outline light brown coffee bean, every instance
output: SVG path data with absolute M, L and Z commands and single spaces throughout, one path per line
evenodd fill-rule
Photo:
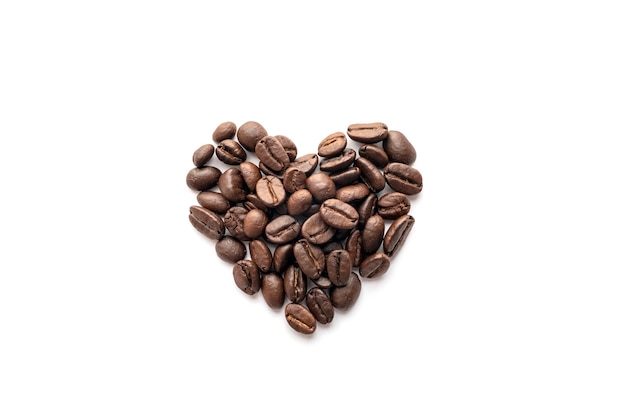
M 306 187 L 311 193 L 316 201 L 321 202 L 325 200 L 330 198 L 334 198 L 336 192 L 336 188 L 334 183 L 326 173 L 320 172 L 319 173 L 315 173 L 309 176 L 306 181 Z
M 289 215 L 296 216 L 301 215 L 307 211 L 310 207 L 313 201 L 313 197 L 309 191 L 305 189 L 300 189 L 295 192 L 288 198 L 287 203 L 287 211 Z
M 274 208 L 284 203 L 287 199 L 287 194 L 282 182 L 278 177 L 272 175 L 261 178 L 256 185 L 256 193 L 258 197 L 263 203 L 265 205 L 270 208 Z
M 275 135 L 275 137 L 281 144 L 285 150 L 288 156 L 290 161 L 294 161 L 296 159 L 297 155 L 297 148 L 295 144 L 291 139 L 286 136 L 282 135 Z
M 331 157 L 339 155 L 343 152 L 347 145 L 347 140 L 344 134 L 340 132 L 336 132 L 329 135 L 324 139 L 320 143 L 318 147 L 318 155 L 322 157 Z
M 307 176 L 313 173 L 313 171 L 317 168 L 319 159 L 317 154 L 310 153 L 297 158 L 289 166 L 294 167 L 304 172 Z
M 258 209 L 253 209 L 248 212 L 244 218 L 243 225 L 244 232 L 249 239 L 256 239 L 262 235 L 268 222 L 268 217 L 262 210 Z
M 307 177 L 304 172 L 295 167 L 290 167 L 285 170 L 283 178 L 283 183 L 285 190 L 289 193 L 293 193 L 298 190 L 306 188 L 306 181 Z

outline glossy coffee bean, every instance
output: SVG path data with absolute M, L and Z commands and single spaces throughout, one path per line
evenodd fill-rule
M 349 254 L 352 261 L 353 267 L 358 267 L 360 264 L 363 256 L 362 245 L 363 244 L 361 231 L 358 229 L 353 229 L 349 235 L 346 241 L 345 247 Z
M 219 258 L 223 260 L 228 262 L 235 263 L 240 260 L 244 259 L 247 253 L 245 245 L 239 240 L 231 236 L 224 236 L 216 243 L 215 248 L 216 252 Z
M 258 267 L 250 260 L 239 260 L 233 267 L 233 276 L 237 287 L 247 294 L 252 295 L 260 290 L 261 282 L 261 276 Z
M 344 170 L 348 167 L 355 161 L 356 157 L 356 151 L 351 148 L 346 148 L 340 155 L 322 160 L 319 165 L 320 171 L 332 172 L 336 172 Z
M 233 203 L 241 202 L 245 201 L 247 193 L 245 182 L 238 168 L 233 167 L 228 169 L 219 177 L 218 184 L 219 190 L 226 199 Z
M 269 215 L 270 209 L 260 200 L 256 194 L 247 194 L 246 197 L 246 201 L 243 202 L 244 207 L 249 210 L 258 209 Z
M 196 167 L 201 168 L 210 161 L 214 153 L 215 149 L 214 145 L 210 144 L 206 144 L 199 147 L 194 153 L 192 159 L 193 163 Z
M 209 191 L 200 192 L 197 196 L 197 200 L 199 204 L 203 207 L 220 214 L 224 214 L 230 207 L 230 203 L 222 194 L 218 192 Z
M 317 168 L 319 159 L 317 154 L 310 153 L 297 158 L 289 166 L 294 167 L 304 172 L 307 176 L 313 173 L 313 171 Z
M 300 189 L 293 193 L 288 199 L 286 204 L 287 206 L 287 211 L 289 215 L 296 216 L 302 215 L 304 213 L 309 209 L 313 202 L 313 198 L 311 194 L 308 190 L 304 189 Z
M 208 166 L 207 167 L 197 168 L 192 168 L 188 173 L 186 178 L 186 182 L 188 187 L 194 190 L 200 191 L 204 191 L 208 190 L 216 185 L 221 175 L 221 172 L 217 167 Z
M 411 206 L 410 200 L 405 194 L 397 192 L 391 192 L 379 197 L 377 204 L 377 213 L 384 219 L 395 219 L 401 216 L 409 213 Z
M 313 287 L 307 292 L 306 299 L 306 304 L 309 310 L 320 324 L 327 324 L 331 323 L 334 317 L 334 308 L 330 299 L 326 293 L 320 287 Z
M 191 206 L 190 209 L 189 219 L 192 225 L 200 232 L 207 237 L 218 240 L 223 237 L 225 232 L 224 224 L 220 216 L 214 212 L 199 206 Z
M 265 234 L 268 241 L 275 244 L 286 244 L 296 239 L 300 235 L 301 225 L 294 217 L 287 215 L 283 215 L 276 217 L 268 223 L 265 229 Z
M 224 224 L 226 228 L 232 236 L 240 240 L 250 240 L 245 233 L 243 224 L 245 217 L 248 212 L 246 208 L 239 206 L 233 206 L 227 210 L 224 216 Z
M 261 178 L 256 185 L 256 193 L 258 197 L 267 207 L 272 208 L 276 207 L 284 203 L 287 198 L 287 194 L 282 182 L 278 177 L 272 175 Z
M 282 135 L 277 135 L 274 137 L 278 140 L 285 150 L 288 156 L 290 161 L 294 161 L 296 159 L 298 150 L 297 149 L 296 145 L 291 139 L 286 136 Z
M 300 268 L 295 265 L 289 265 L 284 274 L 284 291 L 287 298 L 292 302 L 299 302 L 303 301 L 306 295 L 307 285 L 307 280 Z
M 403 245 L 407 237 L 411 231 L 414 224 L 415 220 L 412 216 L 407 214 L 399 217 L 391 223 L 384 237 L 383 244 L 383 248 L 384 252 L 391 257 L 395 255 Z
M 397 131 L 389 131 L 388 136 L 383 142 L 383 147 L 390 161 L 403 163 L 409 165 L 414 163 L 416 159 L 416 153 L 415 149 L 405 135 Z
M 283 183 L 285 190 L 289 193 L 293 193 L 298 190 L 306 188 L 306 181 L 307 177 L 304 172 L 295 167 L 290 167 L 285 170 L 283 178 Z
M 385 177 L 381 171 L 369 160 L 365 158 L 360 158 L 355 161 L 356 166 L 360 167 L 362 181 L 374 192 L 377 193 L 385 188 Z
M 365 144 L 359 148 L 359 156 L 360 156 L 369 160 L 375 165 L 380 168 L 384 168 L 389 162 L 388 156 L 384 150 L 378 146 Z
M 268 246 L 264 241 L 259 239 L 256 239 L 249 242 L 249 248 L 251 260 L 255 263 L 261 272 L 266 273 L 271 271 L 272 263 L 272 255 L 271 251 Z
M 344 202 L 347 203 L 357 202 L 362 200 L 372 193 L 371 192 L 368 186 L 362 183 L 353 184 L 347 185 L 337 189 L 336 193 L 335 198 Z
M 264 137 L 267 136 L 267 132 L 263 126 L 257 122 L 253 121 L 248 121 L 241 125 L 237 131 L 237 138 L 239 142 L 246 150 L 250 151 L 254 151 L 257 142 Z
M 337 188 L 354 183 L 360 178 L 360 168 L 352 166 L 354 167 L 349 167 L 344 170 L 335 172 L 329 174 L 329 176 L 334 183 Z
M 334 183 L 326 173 L 318 172 L 320 173 L 315 173 L 309 176 L 306 181 L 306 187 L 311 193 L 316 201 L 321 202 L 327 199 L 335 197 L 336 192 L 336 188 Z
M 361 143 L 370 144 L 378 142 L 385 139 L 388 134 L 388 127 L 383 123 L 360 123 L 350 125 L 347 130 L 347 133 L 350 138 Z
M 338 199 L 331 198 L 326 200 L 321 204 L 319 213 L 325 223 L 337 229 L 350 229 L 356 226 L 359 220 L 359 216 L 355 208 L 348 204 Z
M 279 140 L 272 136 L 265 136 L 255 144 L 255 152 L 261 163 L 274 172 L 284 171 L 290 165 L 290 159 Z
M 232 165 L 238 165 L 246 160 L 247 156 L 246 152 L 239 143 L 234 140 L 230 139 L 225 139 L 218 144 L 215 152 L 219 160 L 227 164 Z
M 417 169 L 405 164 L 397 162 L 390 162 L 384 170 L 384 176 L 387 183 L 393 190 L 409 195 L 414 195 L 420 193 L 422 190 L 422 178 L 421 174 Z
M 347 284 L 341 287 L 332 287 L 330 290 L 330 296 L 331 302 L 335 308 L 342 310 L 346 310 L 352 307 L 356 303 L 361 291 L 361 282 L 356 273 L 352 272 Z
M 295 331 L 305 334 L 312 334 L 316 329 L 316 320 L 312 313 L 307 308 L 300 304 L 294 303 L 289 303 L 285 309 L 285 316 L 288 323 Z
M 312 279 L 316 279 L 320 277 L 325 268 L 325 256 L 321 249 L 316 245 L 310 243 L 303 238 L 295 243 L 293 251 L 295 259 L 303 273 Z
M 380 253 L 375 253 L 365 258 L 361 263 L 359 267 L 359 273 L 362 277 L 367 278 L 373 278 L 381 276 L 387 271 L 390 265 L 390 259 L 388 255 L 378 252 Z
M 318 287 L 322 289 L 329 289 L 333 287 L 335 287 L 334 286 L 328 277 L 324 276 L 320 276 L 320 277 L 311 281 Z
M 365 256 L 375 253 L 378 249 L 383 241 L 385 224 L 383 218 L 377 214 L 370 217 L 365 224 L 362 233 L 362 251 Z
M 234 138 L 237 130 L 235 123 L 228 121 L 224 122 L 217 126 L 212 135 L 213 141 L 218 143 L 226 139 L 230 139 Z
M 256 239 L 263 235 L 266 226 L 268 222 L 268 217 L 262 210 L 258 209 L 253 209 L 248 212 L 244 218 L 243 225 L 244 232 L 249 239 Z
M 347 284 L 352 270 L 352 261 L 347 250 L 343 249 L 337 249 L 339 250 L 334 250 L 329 253 L 326 259 L 326 268 L 328 277 L 335 286 L 343 286 Z
M 259 169 L 253 162 L 245 161 L 239 164 L 239 169 L 247 187 L 251 192 L 255 192 L 256 184 L 262 177 L 261 171 Z
M 277 273 L 268 273 L 262 275 L 261 282 L 261 291 L 264 299 L 270 308 L 279 309 L 284 305 L 285 296 L 283 279 Z
M 345 135 L 341 132 L 337 132 L 329 135 L 324 139 L 320 143 L 318 147 L 318 155 L 322 157 L 331 157 L 339 155 L 343 152 L 347 145 L 347 140 Z
M 282 180 L 284 176 L 285 170 L 276 171 L 271 169 L 264 164 L 264 163 L 260 161 L 258 166 L 262 173 L 263 173 L 267 176 L 273 176 L 278 178 Z
M 378 199 L 376 193 L 371 193 L 361 201 L 357 208 L 357 212 L 359 216 L 359 222 L 358 222 L 361 227 L 364 226 L 368 219 L 372 216 L 377 213 L 377 203 Z
M 272 263 L 272 268 L 274 272 L 280 273 L 284 272 L 289 265 L 294 263 L 295 259 L 293 255 L 293 243 L 288 243 L 286 244 L 278 245 L 274 251 Z
M 318 212 L 308 217 L 302 225 L 301 231 L 303 236 L 308 242 L 319 245 L 329 242 L 335 236 L 336 229 L 326 223 Z

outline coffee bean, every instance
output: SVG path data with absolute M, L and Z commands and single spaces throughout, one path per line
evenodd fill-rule
M 360 169 L 357 167 L 349 167 L 344 170 L 336 172 L 329 174 L 329 176 L 334 183 L 337 188 L 340 187 L 351 184 L 355 182 L 359 179 L 360 175 Z
M 199 204 L 203 207 L 220 214 L 224 214 L 230 207 L 230 203 L 222 194 L 218 192 L 209 191 L 200 192 L 197 196 L 197 200 Z
M 283 171 L 290 165 L 290 159 L 279 140 L 272 136 L 266 136 L 257 142 L 255 148 L 255 152 L 261 162 L 271 170 L 276 172 Z
M 312 313 L 305 307 L 300 304 L 294 303 L 289 303 L 285 309 L 285 316 L 288 323 L 293 329 L 300 333 L 307 334 L 312 334 L 316 329 L 316 320 Z
M 288 156 L 290 161 L 294 161 L 296 159 L 297 155 L 297 148 L 295 144 L 291 139 L 286 136 L 282 135 L 275 135 L 275 138 L 278 140 L 285 150 Z
M 328 277 L 324 276 L 320 276 L 319 278 L 312 280 L 314 284 L 318 287 L 322 289 L 329 289 L 333 287 L 335 287 L 334 286 Z
M 327 199 L 335 197 L 336 189 L 334 183 L 326 173 L 319 172 L 321 173 L 315 173 L 309 176 L 306 181 L 306 187 L 311 193 L 316 201 L 321 202 Z
M 326 268 L 329 280 L 336 286 L 343 286 L 347 284 L 352 270 L 352 261 L 347 250 L 343 249 L 338 249 L 329 253 L 326 259 Z
M 416 158 L 416 150 L 406 137 L 405 135 L 397 131 L 389 131 L 387 137 L 383 142 L 383 147 L 390 161 L 403 163 L 409 165 L 415 162 Z
M 264 173 L 267 176 L 273 176 L 278 178 L 282 180 L 284 176 L 284 174 L 286 170 L 275 171 L 266 166 L 263 162 L 259 161 L 259 168 L 263 174 Z
M 356 303 L 361 291 L 361 282 L 356 273 L 352 272 L 347 284 L 341 287 L 332 287 L 330 290 L 330 296 L 331 302 L 335 308 L 342 310 L 346 310 L 352 307 Z
M 258 267 L 250 260 L 239 260 L 233 267 L 233 276 L 237 287 L 247 294 L 252 295 L 256 293 L 260 290 L 261 282 L 260 273 Z
M 334 236 L 336 229 L 326 224 L 318 212 L 308 217 L 302 225 L 301 231 L 303 236 L 308 242 L 319 245 L 329 242 Z
M 297 216 L 302 214 L 306 212 L 310 207 L 312 203 L 313 199 L 312 195 L 307 189 L 302 189 L 295 192 L 288 198 L 287 203 L 287 213 L 293 216 Z
M 237 132 L 237 138 L 239 142 L 246 150 L 250 151 L 254 151 L 257 142 L 264 137 L 267 136 L 267 132 L 264 127 L 257 122 L 252 121 L 248 121 L 240 126 Z
M 327 257 L 329 253 L 333 251 L 334 250 L 338 250 L 343 249 L 343 248 L 342 244 L 338 241 L 331 241 L 329 242 L 324 244 L 320 246 L 320 247 L 325 255 Z
M 196 167 L 201 168 L 210 161 L 215 151 L 215 147 L 211 144 L 206 144 L 199 147 L 194 153 L 192 159 L 193 163 Z
M 307 218 L 319 212 L 320 204 L 314 202 L 311 206 L 303 215 L 303 217 Z
M 351 258 L 353 267 L 357 267 L 360 265 L 362 258 L 362 232 L 358 229 L 353 229 L 347 238 L 345 246 Z
M 336 132 L 329 135 L 324 139 L 320 143 L 318 147 L 318 155 L 322 157 L 331 157 L 339 155 L 343 152 L 347 145 L 347 140 L 344 134 L 340 132 Z
M 219 239 L 224 235 L 225 231 L 224 224 L 220 216 L 214 212 L 199 206 L 191 206 L 190 209 L 189 219 L 192 225 L 200 232 L 204 235 L 212 239 Z
M 233 203 L 241 202 L 245 201 L 247 192 L 244 179 L 239 169 L 234 167 L 228 169 L 219 177 L 218 186 L 223 196 L 228 200 Z
M 372 215 L 366 222 L 362 231 L 362 248 L 363 254 L 367 256 L 376 252 L 380 246 L 383 240 L 385 224 L 383 218 L 379 215 Z
M 391 257 L 397 253 L 404 243 L 414 224 L 415 220 L 412 216 L 407 214 L 399 217 L 391 223 L 384 237 L 383 244 L 383 248 L 384 252 Z
M 253 162 L 245 161 L 239 164 L 239 169 L 241 173 L 245 183 L 247 187 L 251 192 L 255 192 L 256 187 L 256 183 L 260 180 L 262 176 L 261 172 L 257 166 Z
M 279 245 L 275 248 L 273 256 L 272 264 L 272 268 L 275 272 L 280 273 L 284 272 L 288 266 L 293 263 L 295 259 L 293 255 L 293 243 L 286 243 L 288 244 Z
M 258 209 L 253 209 L 248 212 L 244 218 L 243 224 L 243 228 L 244 232 L 249 239 L 256 239 L 262 235 L 268 222 L 268 217 L 262 210 Z
M 375 165 L 380 168 L 384 168 L 389 162 L 388 156 L 384 150 L 378 146 L 365 144 L 359 148 L 359 154 L 360 156 L 369 160 Z
M 283 244 L 288 243 L 296 239 L 300 234 L 301 226 L 296 219 L 288 215 L 282 215 L 275 218 L 266 225 L 265 234 L 268 241 L 275 244 Z
M 231 139 L 225 139 L 218 144 L 215 152 L 219 160 L 227 164 L 232 165 L 237 165 L 245 161 L 247 157 L 246 153 L 240 144 L 235 141 Z
M 310 154 L 306 154 L 302 156 L 295 159 L 289 166 L 294 167 L 304 172 L 307 176 L 313 173 L 313 171 L 317 168 L 318 164 L 318 158 L 317 154 Z
M 267 207 L 272 208 L 276 207 L 285 202 L 287 198 L 287 194 L 281 180 L 277 177 L 271 175 L 260 179 L 256 185 L 256 193 L 258 197 Z
M 330 299 L 322 289 L 318 287 L 313 287 L 308 292 L 306 296 L 306 303 L 308 308 L 315 318 L 320 324 L 327 324 L 331 323 L 334 317 L 334 308 Z
M 370 190 L 367 185 L 362 183 L 353 184 L 347 185 L 338 189 L 337 190 L 335 198 L 344 202 L 347 203 L 357 202 L 362 200 L 366 197 L 371 194 Z
M 422 190 L 422 178 L 421 174 L 417 169 L 405 164 L 397 162 L 390 162 L 384 170 L 384 176 L 387 183 L 393 190 L 409 195 L 414 195 L 420 193 Z
M 284 305 L 285 296 L 283 279 L 277 273 L 267 273 L 262 276 L 261 283 L 261 291 L 264 299 L 270 308 L 279 309 Z
M 212 135 L 213 140 L 218 143 L 226 139 L 231 139 L 235 137 L 236 131 L 236 125 L 232 122 L 228 121 L 220 124 L 215 130 Z
M 324 201 L 321 205 L 320 210 L 320 214 L 325 223 L 337 229 L 351 229 L 357 225 L 359 218 L 356 209 L 343 201 L 332 198 Z
M 321 171 L 331 172 L 335 172 L 343 170 L 351 165 L 355 161 L 356 157 L 356 150 L 349 148 L 343 151 L 340 155 L 322 160 L 319 166 Z
M 388 134 L 388 127 L 383 123 L 363 123 L 358 124 L 352 124 L 347 128 L 347 133 L 350 138 L 358 142 L 369 144 L 375 143 L 385 139 Z
M 226 228 L 232 236 L 240 240 L 250 240 L 245 233 L 243 224 L 245 217 L 248 212 L 246 208 L 239 206 L 233 206 L 227 210 L 224 216 L 224 224 Z
M 376 213 L 377 207 L 377 203 L 378 199 L 376 193 L 370 193 L 359 205 L 357 208 L 357 212 L 359 216 L 359 224 L 361 227 L 364 226 L 368 219 Z
M 291 302 L 299 302 L 303 301 L 306 295 L 307 281 L 300 268 L 295 265 L 289 265 L 286 270 L 284 276 L 284 293 Z
M 246 200 L 243 204 L 245 208 L 249 210 L 258 209 L 269 215 L 269 208 L 260 200 L 256 194 L 247 194 L 246 196 Z
M 380 253 L 375 253 L 365 258 L 361 263 L 359 267 L 359 273 L 362 277 L 369 278 L 373 278 L 378 277 L 384 274 L 388 269 L 390 265 L 390 259 L 388 255 L 378 252 Z
M 410 200 L 405 194 L 397 192 L 391 192 L 381 196 L 377 203 L 377 213 L 384 219 L 395 219 L 401 216 L 409 213 L 411 206 Z
M 356 166 L 360 168 L 361 173 L 361 177 L 363 181 L 373 192 L 377 193 L 385 188 L 385 177 L 381 171 L 369 160 L 365 158 L 360 158 L 355 161 Z
M 221 175 L 221 171 L 215 167 L 209 166 L 207 167 L 197 168 L 192 168 L 188 173 L 186 178 L 186 182 L 188 187 L 194 190 L 200 191 L 204 191 L 208 190 L 216 185 Z
M 310 243 L 303 238 L 295 243 L 293 251 L 295 259 L 304 274 L 312 279 L 316 279 L 320 277 L 325 268 L 325 257 L 321 249 L 317 246 Z
M 259 239 L 256 239 L 249 242 L 249 247 L 251 260 L 256 264 L 260 271 L 266 273 L 270 271 L 272 266 L 272 255 L 271 251 L 265 242 Z
M 283 185 L 287 192 L 292 193 L 296 192 L 298 190 L 306 188 L 306 181 L 307 177 L 304 172 L 295 167 L 291 166 L 285 170 L 283 178 Z
M 216 252 L 219 258 L 223 260 L 228 262 L 235 263 L 240 260 L 244 259 L 247 253 L 245 245 L 239 240 L 231 236 L 224 236 L 216 243 L 215 248 Z

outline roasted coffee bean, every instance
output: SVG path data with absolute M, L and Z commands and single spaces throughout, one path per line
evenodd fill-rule
M 267 132 L 263 126 L 258 123 L 253 121 L 249 121 L 241 125 L 237 131 L 237 138 L 239 142 L 246 150 L 250 151 L 254 151 L 257 142 L 264 137 L 267 136 Z
M 368 186 L 362 183 L 353 184 L 347 185 L 338 189 L 337 190 L 335 198 L 342 201 L 346 203 L 357 202 L 362 200 L 366 197 L 371 194 L 370 190 Z
M 384 150 L 378 146 L 365 144 L 359 148 L 359 154 L 360 156 L 369 160 L 375 165 L 380 168 L 384 168 L 389 162 L 388 156 Z
M 246 208 L 239 206 L 233 206 L 227 210 L 224 216 L 224 224 L 226 228 L 230 233 L 233 236 L 240 240 L 250 240 L 245 233 L 243 225 L 245 217 L 248 211 Z
M 377 214 L 370 217 L 365 224 L 362 233 L 362 251 L 365 256 L 375 253 L 378 249 L 383 241 L 385 224 L 383 218 Z
M 294 167 L 304 172 L 307 176 L 313 173 L 313 171 L 317 168 L 319 159 L 317 154 L 310 153 L 312 154 L 306 154 L 302 156 L 295 159 L 289 166 Z
M 322 157 L 331 157 L 339 155 L 343 152 L 347 145 L 347 140 L 344 134 L 340 132 L 336 132 L 329 135 L 324 139 L 320 143 L 318 147 L 318 155 Z
M 276 135 L 275 137 L 281 144 L 285 150 L 288 156 L 290 161 L 294 161 L 296 159 L 297 155 L 297 148 L 295 144 L 291 139 L 286 136 L 282 135 Z
M 362 258 L 362 235 L 359 229 L 353 229 L 347 238 L 345 246 L 351 258 L 353 267 L 358 267 L 361 262 Z
M 303 236 L 308 242 L 319 245 L 329 242 L 333 237 L 336 231 L 336 229 L 324 222 L 319 212 L 307 218 L 302 225 L 301 231 Z
M 313 199 L 312 195 L 307 189 L 302 189 L 295 192 L 288 198 L 286 206 L 287 206 L 287 211 L 289 215 L 296 216 L 300 215 L 306 212 L 310 207 L 312 203 Z
M 370 193 L 359 205 L 357 208 L 357 212 L 359 215 L 359 222 L 358 222 L 361 227 L 364 226 L 368 219 L 376 213 L 377 207 L 377 201 L 378 199 L 376 194 Z
M 283 178 L 283 185 L 287 192 L 292 193 L 296 192 L 298 190 L 306 188 L 306 181 L 307 177 L 304 172 L 295 167 L 290 167 L 285 170 Z
M 239 169 L 243 177 L 245 183 L 248 189 L 252 192 L 254 192 L 256 188 L 256 184 L 262 177 L 261 171 L 259 169 L 253 162 L 246 161 L 239 164 Z
M 289 303 L 285 309 L 285 316 L 288 323 L 295 331 L 305 334 L 312 334 L 316 329 L 316 320 L 312 313 L 307 308 L 300 304 L 294 303 Z
M 377 204 L 377 213 L 384 219 L 395 219 L 401 216 L 409 213 L 411 206 L 410 200 L 405 194 L 397 192 L 391 192 L 379 197 Z
M 383 142 L 383 147 L 390 161 L 403 163 L 409 165 L 415 162 L 416 158 L 416 150 L 406 137 L 405 135 L 397 131 L 388 131 L 388 137 Z
M 272 136 L 266 136 L 257 142 L 255 148 L 255 152 L 261 162 L 271 170 L 275 172 L 283 171 L 290 165 L 290 160 L 285 150 L 279 140 Z
M 405 164 L 397 162 L 390 162 L 384 170 L 384 176 L 387 183 L 393 190 L 409 195 L 414 195 L 420 193 L 422 190 L 422 178 L 421 174 L 417 169 Z
M 362 277 L 369 278 L 373 278 L 378 277 L 384 274 L 388 269 L 390 265 L 390 259 L 388 255 L 378 252 L 380 253 L 375 253 L 365 258 L 361 263 L 359 267 L 359 273 Z
M 326 173 L 321 172 L 319 173 L 315 173 L 309 176 L 306 181 L 306 187 L 311 193 L 316 201 L 321 202 L 327 199 L 335 197 L 336 192 L 336 188 L 334 183 Z
M 200 192 L 197 196 L 197 200 L 199 204 L 203 207 L 220 214 L 224 214 L 230 207 L 230 202 L 222 194 L 218 192 L 209 191 Z
M 200 232 L 204 235 L 212 239 L 221 239 L 225 232 L 224 223 L 219 215 L 212 211 L 199 206 L 191 206 L 190 209 L 189 219 L 192 225 Z
M 374 192 L 377 193 L 385 188 L 385 177 L 381 171 L 369 160 L 365 158 L 360 158 L 355 161 L 356 166 L 360 167 L 362 181 Z
M 218 143 L 226 139 L 230 139 L 234 138 L 237 130 L 235 123 L 228 121 L 220 124 L 214 131 L 212 135 L 213 141 Z
M 407 214 L 399 217 L 391 223 L 384 237 L 383 244 L 383 248 L 384 252 L 391 257 L 402 247 L 414 224 L 415 220 L 412 216 Z
M 284 274 L 284 293 L 291 302 L 299 302 L 303 301 L 306 295 L 307 285 L 307 280 L 300 268 L 295 265 L 289 265 Z
M 272 264 L 272 268 L 275 272 L 280 273 L 284 272 L 288 266 L 293 263 L 295 259 L 293 255 L 293 243 L 289 243 L 287 244 L 279 245 L 275 248 L 273 256 Z
M 329 253 L 326 259 L 326 268 L 328 277 L 335 286 L 343 286 L 347 284 L 352 270 L 352 261 L 347 250 L 339 249 Z
M 246 247 L 240 240 L 235 238 L 231 236 L 224 236 L 216 243 L 215 248 L 216 252 L 219 258 L 223 260 L 228 262 L 235 263 L 240 260 L 244 259 L 247 253 Z
M 329 289 L 333 287 L 335 287 L 334 286 L 328 277 L 324 276 L 320 276 L 320 277 L 311 281 L 318 287 L 324 289 Z
M 325 256 L 321 249 L 317 246 L 310 243 L 303 238 L 295 243 L 293 251 L 295 259 L 304 274 L 312 279 L 316 279 L 320 277 L 325 268 Z
M 259 168 L 263 174 L 264 173 L 267 176 L 273 176 L 278 178 L 282 180 L 284 176 L 285 170 L 277 171 L 272 170 L 267 167 L 263 162 L 259 162 Z
M 266 273 L 270 271 L 272 266 L 272 255 L 271 251 L 268 246 L 265 242 L 259 239 L 256 239 L 249 242 L 249 248 L 251 260 L 253 261 L 262 272 Z
M 238 165 L 246 160 L 247 156 L 246 152 L 239 143 L 234 140 L 230 139 L 225 139 L 218 144 L 215 152 L 219 160 L 227 164 L 232 165 Z
M 321 171 L 331 172 L 335 172 L 343 170 L 351 165 L 355 161 L 356 157 L 356 150 L 349 148 L 343 151 L 340 155 L 322 160 L 319 165 Z
M 265 234 L 268 241 L 275 244 L 283 244 L 288 243 L 296 239 L 300 234 L 301 226 L 296 219 L 288 215 L 282 215 L 275 218 L 266 225 Z
M 287 194 L 281 180 L 277 177 L 271 175 L 260 179 L 256 185 L 256 193 L 258 197 L 267 207 L 272 208 L 276 207 L 284 203 L 287 198 Z
M 192 159 L 193 163 L 196 167 L 200 168 L 210 161 L 215 151 L 215 147 L 211 144 L 206 144 L 199 147 L 194 153 Z
M 264 299 L 271 308 L 277 309 L 281 308 L 284 304 L 285 295 L 284 290 L 284 283 L 282 278 L 277 273 L 268 273 L 263 275 L 261 281 L 261 291 Z
M 328 254 L 333 251 L 343 249 L 343 248 L 342 244 L 338 241 L 331 241 L 324 244 L 320 246 L 320 247 L 327 258 Z
M 347 132 L 349 137 L 357 142 L 369 144 L 375 143 L 385 139 L 388 134 L 388 127 L 383 123 L 367 123 L 363 124 L 353 124 L 348 127 Z
M 336 172 L 329 174 L 329 176 L 334 183 L 337 188 L 354 183 L 359 179 L 360 175 L 360 169 L 357 167 L 349 167 L 344 170 Z
M 320 214 L 325 223 L 337 229 L 350 229 L 356 226 L 359 220 L 359 216 L 355 208 L 348 204 L 338 199 L 331 198 L 324 201 L 320 207 Z
M 260 290 L 261 283 L 260 272 L 257 266 L 250 260 L 239 260 L 233 267 L 233 276 L 237 287 L 247 294 L 252 295 L 256 293 Z
M 347 284 L 341 287 L 332 287 L 330 290 L 330 296 L 331 302 L 335 308 L 342 310 L 346 310 L 352 307 L 356 302 L 360 294 L 361 288 L 361 282 L 356 273 L 352 272 Z
M 247 192 L 243 176 L 238 168 L 233 167 L 228 169 L 219 177 L 218 186 L 223 196 L 231 202 L 236 203 L 245 201 Z
M 258 209 L 251 209 L 246 215 L 244 219 L 243 226 L 244 232 L 248 238 L 252 239 L 256 239 L 262 235 L 268 222 L 268 217 L 262 210 Z
M 249 210 L 258 209 L 269 215 L 270 211 L 270 209 L 260 200 L 256 194 L 247 194 L 246 196 L 246 200 L 243 204 L 245 208 Z
M 221 172 L 217 167 L 208 166 L 207 167 L 197 168 L 192 168 L 188 173 L 186 178 L 186 182 L 188 187 L 194 190 L 200 191 L 204 191 L 208 190 L 216 185 L 221 175 Z
M 331 323 L 334 317 L 334 308 L 330 299 L 323 290 L 318 287 L 313 287 L 308 292 L 306 296 L 306 303 L 308 308 L 315 318 L 320 324 L 327 324 Z

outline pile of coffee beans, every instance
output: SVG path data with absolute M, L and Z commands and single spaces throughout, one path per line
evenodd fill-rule
M 237 128 L 233 122 L 222 122 L 213 133 L 214 144 L 201 145 L 193 154 L 193 167 L 186 177 L 187 186 L 199 192 L 196 205 L 190 207 L 189 221 L 202 234 L 217 241 L 215 247 L 218 258 L 233 264 L 233 280 L 241 291 L 251 295 L 261 292 L 270 308 L 282 309 L 286 298 L 285 317 L 290 326 L 300 333 L 309 334 L 315 331 L 318 323 L 326 325 L 332 322 L 335 309 L 346 310 L 356 303 L 361 290 L 361 278 L 369 279 L 381 276 L 388 270 L 392 258 L 401 248 L 414 224 L 414 218 L 409 214 L 412 196 L 422 192 L 422 175 L 412 165 L 417 157 L 414 147 L 401 132 L 389 130 L 384 123 L 351 124 L 346 132 L 331 133 L 319 143 L 317 152 L 298 156 L 296 144 L 284 135 L 270 135 L 261 124 L 250 120 Z M 223 170 L 209 165 L 214 155 L 230 168 Z M 361 145 L 357 150 L 348 147 L 348 137 Z M 258 159 L 258 165 L 247 160 L 251 151 Z

